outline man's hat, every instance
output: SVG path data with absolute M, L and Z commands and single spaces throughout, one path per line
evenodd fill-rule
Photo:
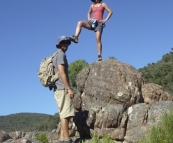
M 90 0 L 93 2 L 95 2 L 95 0 Z M 103 0 L 99 0 L 101 1 Z
M 61 36 L 59 37 L 58 37 L 56 46 L 58 49 L 58 45 L 59 45 L 61 41 L 68 41 L 68 45 L 72 44 L 71 43 L 70 39 L 68 39 L 70 38 L 65 36 Z

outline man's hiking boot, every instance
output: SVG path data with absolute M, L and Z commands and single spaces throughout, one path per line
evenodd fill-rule
M 98 61 L 102 61 L 102 56 L 100 55 L 98 55 Z
M 73 35 L 74 36 L 71 36 L 69 37 L 72 42 L 77 43 L 78 43 L 78 37 Z
M 64 142 L 63 138 L 61 138 L 58 140 L 59 141 L 55 143 L 64 143 Z
M 56 143 L 64 143 L 64 141 L 62 140 L 60 140 Z
M 65 140 L 65 138 L 63 143 L 76 143 L 71 139 Z

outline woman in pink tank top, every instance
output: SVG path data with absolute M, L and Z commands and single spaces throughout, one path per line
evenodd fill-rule
M 105 27 L 105 22 L 110 18 L 112 14 L 112 10 L 110 9 L 106 3 L 102 3 L 101 1 L 103 0 L 91 0 L 94 4 L 91 5 L 88 12 L 88 21 L 79 21 L 77 25 L 75 35 L 71 36 L 70 37 L 71 41 L 75 42 L 73 43 L 78 43 L 78 38 L 81 32 L 82 28 L 83 27 L 89 30 L 91 30 L 95 31 L 96 35 L 96 39 L 98 51 L 98 61 L 101 61 L 102 59 L 102 45 L 101 38 L 103 30 L 104 25 Z M 104 20 L 103 17 L 105 9 L 108 13 L 108 14 L 106 18 Z

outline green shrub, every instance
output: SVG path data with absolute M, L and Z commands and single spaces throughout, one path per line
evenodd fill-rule
M 160 124 L 156 126 L 153 126 L 142 139 L 143 140 L 136 142 L 139 143 L 173 143 L 173 109 L 170 114 L 166 113 L 165 112 L 163 116 L 162 116 Z
M 43 134 L 37 134 L 36 136 L 36 140 L 40 141 L 42 143 L 48 143 L 48 139 L 45 133 L 41 133 Z
M 100 139 L 98 135 L 94 135 L 93 137 L 92 135 L 92 139 L 93 143 L 100 143 Z
M 113 143 L 115 142 L 111 139 L 110 138 L 108 135 L 104 135 L 102 139 L 102 142 L 105 143 Z

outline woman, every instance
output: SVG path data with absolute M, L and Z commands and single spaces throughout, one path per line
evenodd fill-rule
M 110 18 L 112 14 L 112 10 L 108 7 L 106 3 L 102 3 L 101 1 L 103 0 L 91 0 L 94 4 L 91 5 L 89 10 L 88 13 L 88 21 L 79 21 L 76 28 L 76 32 L 75 35 L 71 36 L 70 37 L 71 41 L 78 43 L 78 38 L 81 32 L 82 28 L 83 27 L 89 30 L 91 30 L 95 31 L 96 35 L 96 39 L 98 50 L 98 61 L 101 61 L 102 59 L 102 45 L 101 38 L 104 25 L 105 27 L 105 22 Z M 108 13 L 107 17 L 104 20 L 103 17 L 104 11 L 105 9 Z M 92 14 L 92 18 L 91 16 Z

